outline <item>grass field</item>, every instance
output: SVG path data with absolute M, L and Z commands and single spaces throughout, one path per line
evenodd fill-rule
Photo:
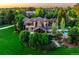
M 27 55 L 25 54 L 32 55 L 39 55 L 37 54 L 41 55 L 45 55 L 43 54 L 47 55 L 45 54 L 56 55 L 66 55 L 64 54 L 69 55 L 79 54 L 79 48 L 59 48 L 49 51 L 48 51 L 34 50 L 30 48 L 24 47 L 21 43 L 21 42 L 18 37 L 18 35 L 14 32 L 14 28 L 7 28 L 9 29 L 0 30 L 0 54 L 3 55 Z

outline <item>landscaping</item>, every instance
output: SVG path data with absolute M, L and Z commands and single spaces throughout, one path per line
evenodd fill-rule
M 58 7 L 50 8 L 17 8 L 7 9 L 9 8 L 0 9 L 0 54 L 3 55 L 1 54 L 8 55 L 6 54 L 12 55 L 10 54 L 15 55 L 43 55 L 41 54 L 46 55 L 59 55 L 57 54 L 64 55 L 68 55 L 79 54 L 79 49 L 78 51 L 79 45 L 79 10 L 77 6 L 75 5 L 72 7 L 63 8 Z M 79 4 L 77 4 L 78 5 L 79 7 Z
M 63 48 L 63 47 L 55 49 L 49 51 L 43 50 L 45 51 L 40 50 L 32 49 L 28 47 L 23 46 L 21 42 L 21 39 L 20 41 L 18 35 L 14 32 L 14 28 L 12 26 L 11 28 L 3 29 L 5 30 L 0 30 L 0 55 L 49 55 L 47 54 L 52 55 L 74 55 L 75 53 L 75 55 L 79 54 L 79 49 L 77 48 Z

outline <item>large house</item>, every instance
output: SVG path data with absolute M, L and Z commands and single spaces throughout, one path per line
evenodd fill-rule
M 54 24 L 56 21 L 56 19 L 50 19 L 38 17 L 36 18 L 26 18 L 28 17 L 24 18 L 23 22 L 24 20 L 24 23 L 25 29 L 31 32 L 45 32 L 45 31 L 49 32 L 51 28 L 53 22 Z

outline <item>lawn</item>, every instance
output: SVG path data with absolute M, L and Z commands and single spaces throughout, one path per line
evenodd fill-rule
M 17 34 L 14 32 L 14 28 L 7 28 L 9 29 L 0 30 L 0 55 L 28 55 L 26 54 L 31 55 L 39 55 L 37 54 L 41 55 L 45 55 L 43 54 L 47 55 L 45 54 L 56 55 L 66 55 L 64 54 L 69 55 L 70 54 L 71 55 L 75 54 L 79 54 L 79 48 L 59 48 L 49 51 L 48 51 L 34 50 L 30 48 L 26 47 L 24 47 L 21 43 L 20 39 L 19 39 Z

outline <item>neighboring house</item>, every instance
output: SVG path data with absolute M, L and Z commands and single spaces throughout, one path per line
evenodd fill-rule
M 56 19 L 50 19 L 38 17 L 36 18 L 26 18 L 28 17 L 24 18 L 23 22 L 24 20 L 24 23 L 25 29 L 31 32 L 45 32 L 46 30 L 48 33 L 51 28 L 53 22 L 56 22 Z

